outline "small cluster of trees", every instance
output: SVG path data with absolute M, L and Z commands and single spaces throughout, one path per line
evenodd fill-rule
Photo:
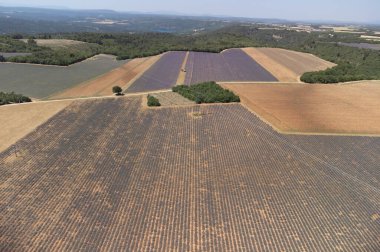
M 188 86 L 183 85 L 179 86 L 172 87 L 173 92 L 176 92 L 188 99 L 194 101 L 198 104 L 205 103 L 223 103 L 240 102 L 240 98 L 232 92 L 230 90 L 224 89 L 215 82 L 207 82 Z
M 31 102 L 32 100 L 28 97 L 20 94 L 16 94 L 13 92 L 10 93 L 0 92 L 0 105 L 3 105 L 15 103 L 20 103 Z
M 157 107 L 161 106 L 160 102 L 159 101 L 156 97 L 149 95 L 148 94 L 147 101 L 148 99 L 147 104 L 150 107 Z

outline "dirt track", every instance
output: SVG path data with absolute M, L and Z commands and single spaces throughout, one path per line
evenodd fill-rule
M 179 85 L 183 85 L 185 83 L 186 75 L 186 71 L 185 73 L 186 66 L 189 56 L 190 52 L 187 52 L 181 68 L 181 70 L 178 77 L 177 82 L 176 84 Z
M 292 51 L 283 49 L 273 48 L 245 48 L 244 51 L 265 68 L 270 72 L 281 82 L 299 82 L 299 78 L 303 73 L 311 71 L 315 71 L 324 70 L 330 67 L 336 66 L 335 64 L 321 59 L 315 56 L 310 54 Z
M 225 87 L 235 92 L 241 97 L 243 104 L 252 110 L 281 131 L 288 132 L 315 133 L 369 134 L 380 135 L 380 82 L 371 82 L 337 85 L 298 84 L 294 83 L 264 84 L 224 84 Z

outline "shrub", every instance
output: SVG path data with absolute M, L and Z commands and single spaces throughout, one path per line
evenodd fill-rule
M 117 86 L 115 86 L 112 88 L 112 92 L 117 95 L 121 95 L 122 91 L 123 91 L 121 87 Z
M 188 99 L 194 101 L 198 104 L 205 103 L 223 103 L 240 102 L 240 98 L 232 92 L 223 88 L 214 82 L 207 82 L 188 86 L 184 85 L 173 87 L 173 92 L 176 92 Z
M 161 106 L 160 102 L 159 101 L 156 97 L 149 95 L 148 96 L 148 100 L 147 105 L 150 107 L 157 107 Z
M 24 103 L 33 101 L 28 97 L 20 94 L 15 94 L 14 92 L 8 93 L 0 92 L 0 105 L 2 105 L 14 103 Z

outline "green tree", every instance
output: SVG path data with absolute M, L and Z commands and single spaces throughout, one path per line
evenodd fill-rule
M 27 44 L 33 46 L 33 45 L 37 45 L 37 43 L 33 38 L 29 38 L 27 41 Z
M 149 95 L 148 96 L 148 100 L 147 105 L 150 107 L 157 107 L 161 106 L 160 102 L 159 101 L 156 97 Z
M 123 91 L 121 87 L 119 86 L 115 86 L 112 88 L 112 92 L 117 95 L 121 95 L 122 91 Z

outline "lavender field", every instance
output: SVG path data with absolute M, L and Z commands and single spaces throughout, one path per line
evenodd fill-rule
M 148 70 L 127 89 L 126 93 L 137 92 L 143 92 L 155 90 L 165 89 L 169 89 L 176 84 L 177 78 L 178 78 L 181 67 L 186 55 L 186 52 L 168 52 L 162 56 L 160 60 L 156 63 Z
M 244 52 L 240 49 L 230 49 L 219 54 L 196 52 L 190 52 L 186 67 L 187 72 L 185 82 L 188 85 L 208 81 L 277 81 L 277 79 Z

